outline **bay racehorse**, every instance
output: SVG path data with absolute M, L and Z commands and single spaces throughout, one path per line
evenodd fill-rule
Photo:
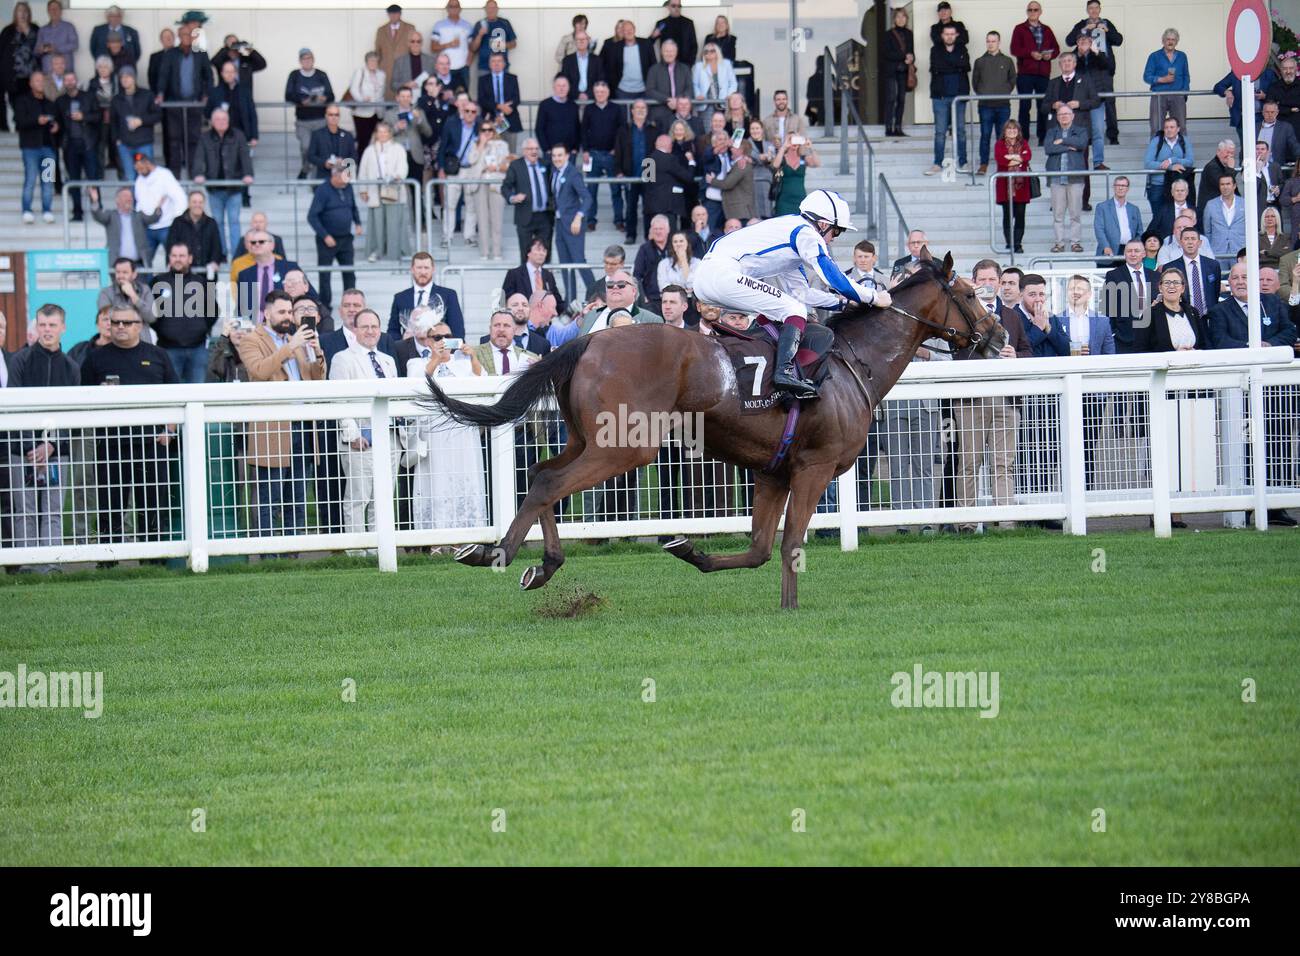
M 458 549 L 455 560 L 467 565 L 500 567 L 511 563 L 534 522 L 540 522 L 544 543 L 543 564 L 527 568 L 520 581 L 524 590 L 543 586 L 564 561 L 553 505 L 563 498 L 655 461 L 660 442 L 599 442 L 600 425 L 619 407 L 658 422 L 673 413 L 701 415 L 704 454 L 753 471 L 755 482 L 750 549 L 742 553 L 702 554 L 685 537 L 671 540 L 664 549 L 705 572 L 760 566 L 770 559 L 778 524 L 783 514 L 781 607 L 797 608 L 796 563 L 808 522 L 830 481 L 848 469 L 865 446 L 873 412 L 927 337 L 942 337 L 955 349 L 974 346 L 983 357 L 994 357 L 1006 341 L 1006 332 L 979 302 L 971 285 L 954 274 L 951 253 L 940 263 L 925 252 L 912 273 L 891 290 L 893 305 L 885 309 L 852 305 L 830 323 L 834 333 L 829 372 L 817 400 L 805 403 L 797 433 L 783 461 L 772 471 L 765 471 L 782 436 L 787 416 L 778 404 L 764 413 L 741 416 L 736 373 L 717 338 L 663 324 L 626 326 L 580 337 L 553 351 L 521 374 L 493 406 L 450 399 L 430 377 L 427 407 L 463 424 L 492 428 L 521 420 L 553 393 L 568 427 L 567 443 L 561 454 L 534 465 L 529 490 L 505 536 L 494 546 L 475 544 Z

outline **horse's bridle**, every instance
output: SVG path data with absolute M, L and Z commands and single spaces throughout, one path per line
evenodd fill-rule
M 954 306 L 967 326 L 968 347 L 975 348 L 984 343 L 984 335 L 976 329 L 975 323 L 958 302 L 952 290 L 959 278 L 954 274 L 952 278 L 942 283 L 943 290 L 947 299 L 944 317 L 945 322 Z M 930 329 L 937 331 L 942 338 L 951 344 L 960 333 L 955 327 L 935 323 L 914 314 L 892 303 L 887 309 Z

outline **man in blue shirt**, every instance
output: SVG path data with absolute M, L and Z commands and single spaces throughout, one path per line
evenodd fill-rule
M 1168 28 L 1162 36 L 1162 48 L 1151 53 L 1148 58 L 1143 73 L 1143 78 L 1153 94 L 1150 105 L 1150 134 L 1153 138 L 1160 133 L 1165 117 L 1171 116 L 1177 119 L 1180 130 L 1186 127 L 1186 94 L 1190 89 L 1190 77 L 1188 59 L 1185 53 L 1176 49 L 1180 36 L 1176 29 Z

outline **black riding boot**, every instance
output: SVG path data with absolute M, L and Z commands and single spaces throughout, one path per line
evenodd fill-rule
M 802 378 L 795 362 L 795 357 L 803 336 L 803 331 L 793 323 L 786 320 L 782 325 L 776 353 L 776 363 L 773 378 L 773 387 L 779 390 L 789 392 L 799 399 L 815 399 L 818 395 L 817 387 L 811 382 Z

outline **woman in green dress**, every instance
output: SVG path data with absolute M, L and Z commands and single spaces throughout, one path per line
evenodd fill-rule
M 821 165 L 820 158 L 804 136 L 790 133 L 784 142 L 777 174 L 781 181 L 773 215 L 778 216 L 798 213 L 800 204 L 806 195 L 805 177 L 808 168 L 815 168 Z

